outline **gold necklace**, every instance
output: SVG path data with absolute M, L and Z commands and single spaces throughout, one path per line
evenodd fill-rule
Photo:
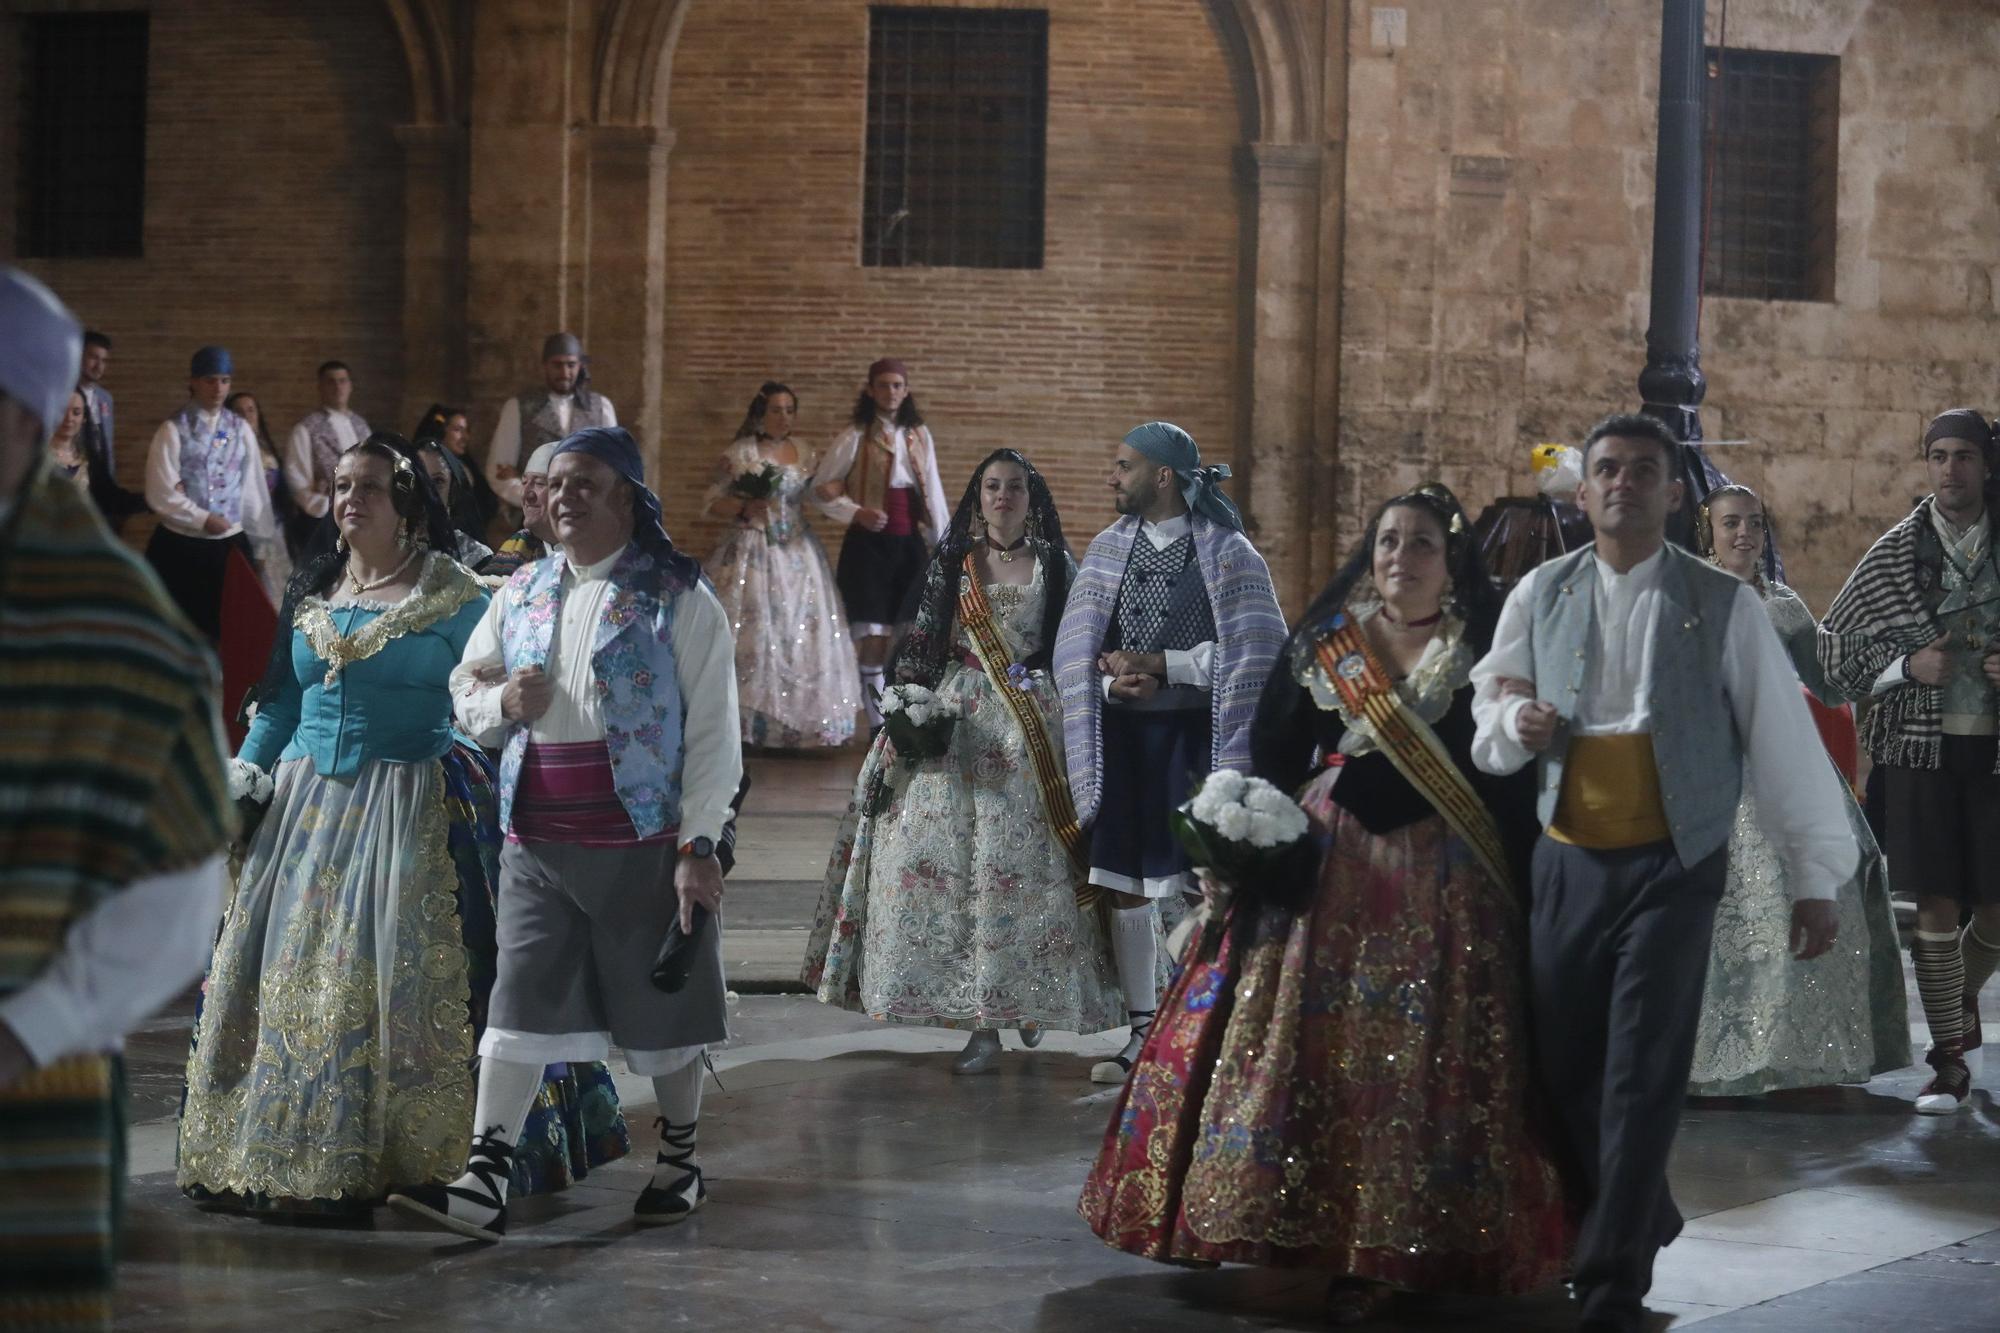
M 412 551 L 390 574 L 366 584 L 362 583 L 354 572 L 351 563 L 347 571 L 347 575 L 351 593 L 357 596 L 395 582 L 409 567 L 421 552 Z

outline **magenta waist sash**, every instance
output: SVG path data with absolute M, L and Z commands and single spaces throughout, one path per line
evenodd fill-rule
M 914 492 L 911 487 L 891 486 L 885 490 L 883 508 L 887 520 L 882 534 L 889 536 L 911 535 L 915 530 L 912 519 L 912 499 Z
M 555 842 L 598 847 L 632 846 L 670 841 L 676 834 L 670 829 L 650 838 L 639 838 L 617 794 L 607 745 L 603 741 L 572 743 L 530 743 L 525 749 L 512 808 L 511 840 L 519 842 Z

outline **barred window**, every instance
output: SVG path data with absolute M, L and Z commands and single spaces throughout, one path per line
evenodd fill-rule
M 1039 268 L 1043 263 L 1048 15 L 1042 10 L 871 6 L 862 246 L 863 265 Z
M 83 12 L 23 16 L 17 249 L 24 255 L 38 257 L 139 256 L 142 252 L 149 15 L 132 12 Z
M 1834 300 L 1838 179 L 1839 61 L 1836 57 L 1709 47 L 1705 123 L 1710 192 L 1704 262 L 1704 288 L 1709 294 L 1769 300 L 1829 301 Z

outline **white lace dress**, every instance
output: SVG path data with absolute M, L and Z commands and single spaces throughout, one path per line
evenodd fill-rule
M 1801 963 L 1790 955 L 1791 874 L 1761 828 L 1754 799 L 1746 792 L 1740 804 L 1728 852 L 1728 875 L 1716 919 L 1690 1083 L 1693 1095 L 1733 1096 L 1854 1082 L 1910 1064 L 1907 1012 L 1899 950 L 1881 851 L 1843 778 L 1849 826 L 1863 854 L 1860 869 L 1838 892 L 1838 940 L 1829 954 Z M 1814 628 L 1810 613 L 1788 589 L 1765 593 L 1765 606 L 1781 639 L 1790 644 Z
M 969 1029 L 1044 1027 L 1087 1033 L 1123 1026 L 1128 1018 L 1097 913 L 1075 903 L 1079 877 L 1046 817 L 1030 754 L 1014 715 L 978 665 L 950 665 L 935 690 L 962 711 L 947 753 L 937 759 L 899 759 L 885 729 L 871 748 L 831 859 L 802 975 L 819 999 L 887 1021 Z M 995 622 L 1014 661 L 1022 661 L 1040 647 L 1044 594 L 1039 570 L 1029 586 L 986 585 Z M 1036 671 L 1027 686 L 1049 736 L 1060 737 L 1060 702 L 1049 676 Z M 962 625 L 954 638 L 962 652 L 969 651 Z
M 703 565 L 734 629 L 742 741 L 747 744 L 791 749 L 844 746 L 853 737 L 860 700 L 858 668 L 849 628 L 825 553 L 804 519 L 803 496 L 813 477 L 813 457 L 800 445 L 798 463 L 778 466 L 781 478 L 763 520 L 736 520 Z M 755 439 L 744 438 L 730 445 L 709 495 L 710 502 L 727 494 L 730 478 L 766 462 Z

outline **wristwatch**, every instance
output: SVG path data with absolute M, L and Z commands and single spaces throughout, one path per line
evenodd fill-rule
M 681 844 L 679 849 L 682 854 L 697 859 L 709 859 L 714 855 L 715 847 L 713 839 L 705 836 L 699 836 Z

